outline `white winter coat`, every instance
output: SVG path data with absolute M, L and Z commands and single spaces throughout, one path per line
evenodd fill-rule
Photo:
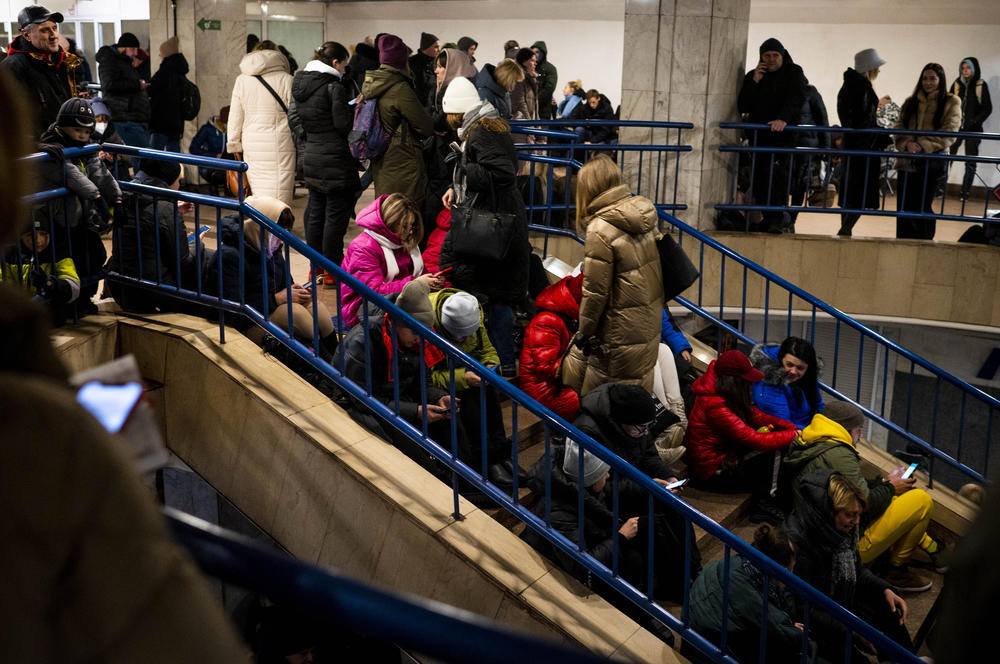
M 237 78 L 232 94 L 228 130 L 227 152 L 241 152 L 249 168 L 247 175 L 252 192 L 255 196 L 272 196 L 291 206 L 294 188 L 296 152 L 286 114 L 271 94 L 255 76 L 260 74 L 288 106 L 290 102 L 293 77 L 288 72 L 288 61 L 279 51 L 263 50 L 248 53 L 240 63 L 241 74 Z

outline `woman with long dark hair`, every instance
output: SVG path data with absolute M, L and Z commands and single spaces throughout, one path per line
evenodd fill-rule
M 961 101 L 957 96 L 949 93 L 943 67 L 936 63 L 928 63 L 923 69 L 912 95 L 905 100 L 895 128 L 953 132 L 960 128 L 962 117 Z M 902 159 L 897 160 L 898 183 L 897 188 L 897 209 L 900 213 L 907 212 L 927 213 L 931 211 L 937 180 L 944 175 L 947 161 L 940 159 Z M 894 136 L 896 148 L 900 153 L 923 154 L 943 154 L 954 141 L 954 137 L 901 134 Z M 937 220 L 899 214 L 897 218 L 896 238 L 933 239 Z
M 819 365 L 815 350 L 807 340 L 796 337 L 788 337 L 779 345 L 756 345 L 748 356 L 754 367 L 763 373 L 764 378 L 753 386 L 753 401 L 757 408 L 768 414 L 791 422 L 801 429 L 807 426 L 815 414 L 822 411 L 823 403 L 818 386 Z
M 356 193 L 360 186 L 357 163 L 349 151 L 347 136 L 353 125 L 353 111 L 348 102 L 359 94 L 352 80 L 344 77 L 350 55 L 343 45 L 330 41 L 320 46 L 302 71 L 296 73 L 292 86 L 292 101 L 289 112 L 289 123 L 295 133 L 305 133 L 304 178 L 309 190 L 309 201 L 305 223 L 306 240 L 310 247 L 320 252 L 332 262 L 339 265 L 344 259 L 344 239 L 354 208 Z
M 711 363 L 706 371 L 692 386 L 695 402 L 689 417 L 685 443 L 688 452 L 685 457 L 693 482 L 702 488 L 721 492 L 750 491 L 763 496 L 765 487 L 770 484 L 773 455 L 753 452 L 770 452 L 786 448 L 797 435 L 795 424 L 769 415 L 754 407 L 751 387 L 763 378 L 763 374 L 752 366 L 746 355 L 736 350 L 729 350 Z

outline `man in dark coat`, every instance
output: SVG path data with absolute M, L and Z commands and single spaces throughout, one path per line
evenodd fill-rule
M 591 89 L 586 94 L 585 102 L 577 105 L 573 110 L 570 117 L 576 120 L 615 120 L 615 114 L 610 101 L 607 97 L 595 89 Z M 585 143 L 608 143 L 616 138 L 616 128 L 612 126 L 599 126 L 595 127 L 581 127 L 576 130 Z
M 374 41 L 374 37 L 370 36 L 364 41 L 359 43 L 355 46 L 355 50 L 349 61 L 347 69 L 347 75 L 354 81 L 356 89 L 360 90 L 365 80 L 366 71 L 379 68 L 379 53 Z
M 605 383 L 590 392 L 581 399 L 580 414 L 574 423 L 576 427 L 603 445 L 660 485 L 665 486 L 676 480 L 669 468 L 660 458 L 650 433 L 650 425 L 655 418 L 656 410 L 652 395 L 639 385 Z M 701 559 L 690 525 L 678 514 L 661 503 L 656 503 L 654 531 L 654 554 L 658 562 L 663 564 L 656 576 L 656 596 L 679 600 L 688 579 L 683 578 L 685 535 L 689 536 L 692 580 L 701 571 Z M 617 482 L 619 494 L 620 515 L 645 515 L 638 520 L 640 538 L 645 540 L 648 529 L 648 492 L 627 478 L 619 477 Z
M 59 45 L 58 23 L 64 21 L 61 13 L 49 11 L 37 4 L 26 7 L 19 13 L 20 35 L 13 40 L 2 65 L 17 79 L 23 88 L 26 97 L 33 100 L 36 121 L 31 136 L 36 136 L 53 123 L 63 102 L 77 94 L 76 80 L 80 59 L 74 54 L 65 52 Z
M 440 51 L 440 43 L 436 35 L 421 32 L 420 50 L 409 58 L 409 65 L 418 99 L 426 107 L 430 108 L 433 104 L 432 96 L 436 86 L 435 61 Z
M 147 91 L 151 107 L 149 148 L 181 153 L 180 140 L 184 130 L 184 113 L 182 105 L 185 77 L 189 70 L 188 64 L 183 54 L 178 51 L 178 39 L 175 35 L 160 45 L 159 53 L 162 61 L 160 67 L 152 77 Z
M 760 47 L 760 63 L 746 74 L 738 98 L 739 113 L 748 115 L 747 122 L 770 125 L 770 130 L 756 131 L 750 136 L 751 145 L 767 147 L 794 147 L 796 136 L 782 132 L 787 125 L 798 123 L 805 98 L 806 80 L 801 68 L 792 62 L 791 57 L 777 39 L 769 38 Z M 787 206 L 789 196 L 788 183 L 789 154 L 760 152 L 754 155 L 752 189 L 756 205 Z M 790 231 L 787 212 L 763 212 L 763 230 L 774 233 Z
M 992 114 L 992 105 L 988 86 L 982 78 L 978 58 L 969 57 L 962 60 L 960 67 L 960 75 L 952 84 L 951 92 L 959 97 L 962 102 L 963 119 L 961 128 L 962 132 L 983 132 L 985 120 Z M 965 141 L 965 155 L 978 157 L 981 140 L 958 138 L 949 149 L 952 155 L 957 154 L 960 145 Z M 975 161 L 966 161 L 961 193 L 963 200 L 968 198 L 975 175 L 977 166 Z
M 555 111 L 555 103 L 553 97 L 557 84 L 558 77 L 557 68 L 547 59 L 547 47 L 544 41 L 536 41 L 531 47 L 537 56 L 538 61 L 536 68 L 538 75 L 538 110 L 540 119 L 553 119 Z
M 117 44 L 104 46 L 97 52 L 98 72 L 102 87 L 102 95 L 115 120 L 117 131 L 127 145 L 137 147 L 149 147 L 149 123 L 151 115 L 150 101 L 145 91 L 149 83 L 142 79 L 135 66 L 135 60 L 139 51 L 139 41 L 134 34 L 126 32 L 121 35 Z

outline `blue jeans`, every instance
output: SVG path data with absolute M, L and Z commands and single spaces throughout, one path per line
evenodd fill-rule
M 177 153 L 181 153 L 180 138 L 172 139 L 165 134 L 157 132 L 152 132 L 149 136 L 149 146 L 151 149 L 164 150 L 170 152 Z
M 114 126 L 125 145 L 134 147 L 145 148 L 149 147 L 148 123 L 126 122 L 115 121 Z M 139 159 L 135 158 L 132 165 L 133 173 L 141 169 L 141 163 Z
M 512 307 L 501 304 L 491 304 L 486 307 L 487 328 L 489 336 L 497 351 L 502 367 L 514 368 L 516 364 L 516 354 L 513 339 L 514 315 Z

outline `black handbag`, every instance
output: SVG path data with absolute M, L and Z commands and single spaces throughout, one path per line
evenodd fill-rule
M 478 195 L 474 195 L 460 204 L 453 204 L 450 231 L 452 249 L 457 255 L 474 258 L 498 261 L 505 257 L 513 239 L 518 218 L 515 213 L 501 212 L 480 208 L 475 205 Z M 490 176 L 491 207 L 496 207 L 492 176 Z
M 699 278 L 699 273 L 688 256 L 674 240 L 670 234 L 665 233 L 656 241 L 660 259 L 664 292 L 664 301 L 674 298 L 692 285 Z

